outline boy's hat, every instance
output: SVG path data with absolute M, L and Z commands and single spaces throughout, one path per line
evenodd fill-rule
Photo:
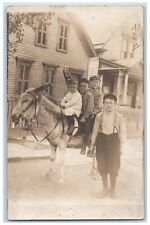
M 117 98 L 116 95 L 110 93 L 105 95 L 104 95 L 103 99 L 103 103 L 106 99 L 111 99 L 115 101 L 116 102 L 117 102 Z
M 99 80 L 100 80 L 100 77 L 98 76 L 92 76 L 91 78 L 90 76 L 90 81 Z
M 78 81 L 76 79 L 70 78 L 67 80 L 68 85 L 69 84 L 78 84 Z
M 88 79 L 84 78 L 82 78 L 81 80 L 80 78 L 80 83 L 83 82 L 89 84 L 89 83 Z

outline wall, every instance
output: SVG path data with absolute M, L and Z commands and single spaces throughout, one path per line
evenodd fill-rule
M 47 48 L 39 47 L 34 44 L 35 38 L 35 33 L 31 27 L 25 27 L 25 35 L 23 41 L 18 48 L 16 55 L 17 57 L 34 60 L 34 63 L 32 64 L 32 68 L 30 80 L 30 87 L 35 87 L 39 85 L 43 82 L 43 63 L 59 65 L 58 66 L 62 67 L 69 67 L 87 72 L 88 64 L 88 57 L 79 39 L 75 29 L 70 22 L 69 30 L 69 34 L 68 39 L 69 37 L 68 48 L 68 54 L 56 51 L 57 40 L 58 32 L 58 19 L 57 15 L 52 17 L 51 25 L 48 27 L 47 38 Z M 9 63 L 8 68 L 8 94 L 13 96 L 14 92 L 16 75 L 16 67 L 15 60 L 11 58 L 11 63 Z M 56 85 L 55 90 L 55 95 L 57 93 L 58 87 L 60 87 L 58 97 L 64 95 L 65 91 L 63 76 L 62 69 L 60 69 L 55 78 Z M 59 17 L 68 20 L 67 15 L 63 14 L 59 14 Z
M 98 74 L 99 65 L 99 61 L 98 57 L 91 57 L 90 59 L 89 57 L 88 71 L 88 78 L 90 78 L 92 76 L 97 76 Z

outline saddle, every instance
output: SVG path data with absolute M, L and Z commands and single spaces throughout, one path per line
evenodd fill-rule
M 79 125 L 78 120 L 76 116 L 70 116 L 73 117 L 68 119 L 67 117 L 68 125 L 68 129 L 67 134 L 70 136 L 75 136 L 77 133 L 79 129 Z

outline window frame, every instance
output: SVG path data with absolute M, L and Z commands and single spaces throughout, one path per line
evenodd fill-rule
M 41 29 L 39 28 L 40 24 L 39 23 L 37 29 L 36 27 L 35 41 L 35 45 L 40 47 L 47 48 L 47 26 L 46 22 L 42 22 L 44 21 L 40 22 L 42 23 L 42 28 Z M 39 32 L 41 32 L 41 42 L 40 43 L 38 42 Z M 46 37 L 45 40 L 45 44 L 41 43 L 43 42 L 43 35 L 44 33 Z M 44 24 L 46 28 L 46 30 L 44 30 L 44 29 Z
M 59 26 L 58 33 L 57 43 L 56 50 L 63 53 L 68 53 L 68 49 L 69 33 L 69 22 L 65 20 L 59 18 L 58 21 Z M 60 39 L 62 40 L 62 44 L 63 48 L 60 48 Z M 61 28 L 63 25 L 63 30 L 61 35 Z M 66 31 L 66 27 L 67 29 L 67 35 L 65 35 Z M 66 45 L 66 48 L 63 47 Z M 66 44 L 64 44 L 65 42 L 66 40 Z
M 49 88 L 48 92 L 46 91 L 47 94 L 53 96 L 54 96 L 55 81 L 56 73 L 56 66 L 50 65 L 43 63 L 43 84 L 48 84 L 51 83 L 51 84 L 51 86 Z M 52 82 L 52 83 L 51 82 L 46 82 L 46 71 L 53 71 L 53 74 L 51 74 L 52 77 L 50 79 L 50 75 L 49 77 L 49 81 L 51 80 Z
M 17 67 L 16 76 L 17 76 L 15 88 L 15 95 L 20 96 L 23 92 L 29 88 L 30 79 L 31 75 L 31 63 L 32 63 L 31 61 L 27 61 L 19 59 L 21 60 L 17 61 L 19 60 L 16 61 Z M 28 79 L 24 79 L 25 77 L 25 68 L 26 66 L 29 67 L 28 75 Z M 21 66 L 23 66 L 23 71 L 22 78 L 20 78 L 21 72 Z M 24 86 L 26 82 L 27 84 L 28 82 L 27 89 L 24 90 Z M 19 92 L 18 84 L 19 86 L 19 82 L 21 82 L 21 87 Z
M 131 50 L 130 49 L 132 48 L 130 48 L 132 44 L 133 46 L 133 41 L 129 40 L 125 38 L 122 40 L 121 58 L 122 59 L 127 59 L 134 58 L 134 50 L 132 53 Z M 123 47 L 124 47 L 124 42 L 126 42 L 125 50 Z

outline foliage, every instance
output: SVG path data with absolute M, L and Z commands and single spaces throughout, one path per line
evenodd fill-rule
M 35 31 L 38 26 L 40 22 L 45 22 L 47 26 L 51 24 L 51 17 L 55 14 L 51 12 L 47 13 L 39 13 L 35 12 L 37 13 L 8 13 L 8 35 L 8 58 L 13 55 L 14 57 L 14 53 L 18 50 L 17 49 L 20 43 L 22 43 L 24 36 L 24 28 L 25 26 L 29 26 Z

